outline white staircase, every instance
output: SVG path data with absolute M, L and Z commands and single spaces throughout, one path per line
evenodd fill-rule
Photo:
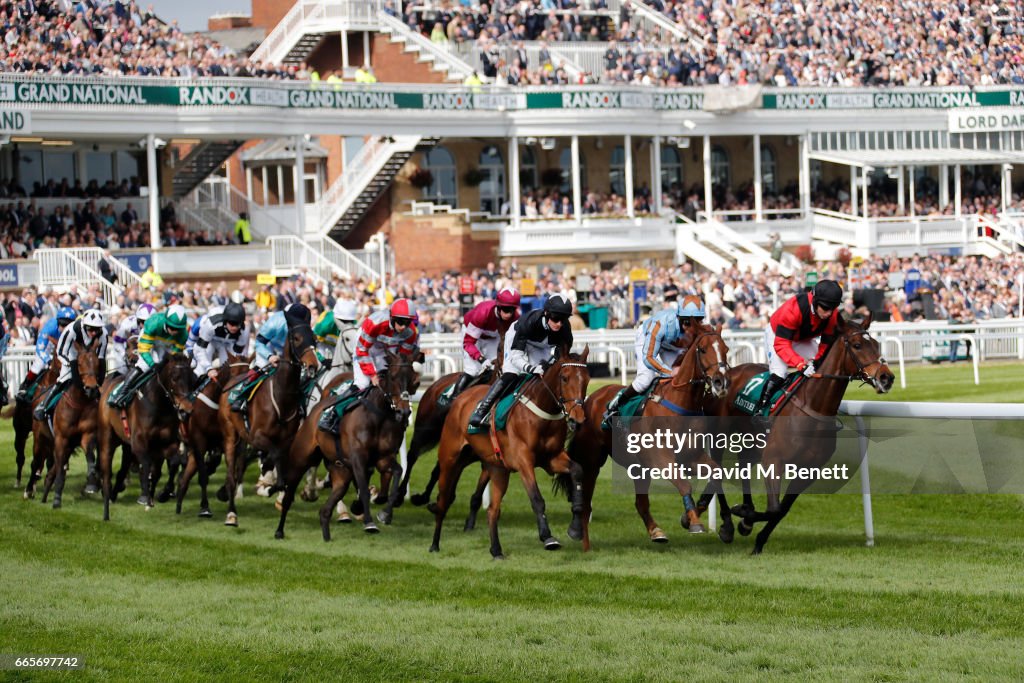
M 38 262 L 39 282 L 40 288 L 49 287 L 62 292 L 77 286 L 83 293 L 95 289 L 105 309 L 115 306 L 119 297 L 125 290 L 121 285 L 110 282 L 103 278 L 98 269 L 98 258 L 92 259 L 92 252 L 103 253 L 100 249 L 44 249 L 36 249 L 34 253 Z M 138 277 L 126 267 L 115 259 L 111 259 L 113 268 L 118 277 L 118 282 L 127 282 L 138 281 Z
M 693 261 L 714 273 L 720 273 L 732 266 L 733 261 L 724 253 L 707 245 L 698 235 L 699 224 L 695 223 L 682 215 L 674 214 L 676 221 L 676 262 L 682 262 L 688 259 Z
M 403 43 L 405 52 L 417 52 L 417 60 L 428 65 L 443 75 L 448 81 L 460 83 L 474 71 L 474 66 L 454 52 L 431 42 L 429 38 L 411 29 L 400 20 L 382 12 L 378 17 L 379 24 L 377 30 L 388 35 L 391 41 Z
M 722 222 L 712 218 L 706 225 L 705 233 L 713 237 L 717 242 L 725 244 L 741 268 L 749 267 L 756 271 L 766 266 L 769 270 L 776 270 L 785 277 L 792 275 L 793 269 L 787 265 L 773 259 L 768 251 Z
M 300 272 L 306 272 L 323 281 L 329 282 L 334 275 L 352 281 L 361 279 L 375 282 L 380 280 L 380 273 L 353 254 L 328 237 L 318 237 L 304 240 L 294 235 L 271 236 L 267 241 L 272 251 L 272 274 L 281 277 L 287 277 Z
M 384 0 L 297 0 L 291 9 L 251 55 L 252 60 L 277 64 L 302 62 L 317 47 L 326 33 L 344 31 L 378 30 L 378 16 L 384 6 Z

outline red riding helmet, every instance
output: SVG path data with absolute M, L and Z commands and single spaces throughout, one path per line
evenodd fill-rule
M 411 321 L 416 318 L 417 314 L 414 304 L 408 299 L 402 298 L 394 301 L 390 307 L 389 316 L 392 320 L 396 318 Z
M 520 304 L 520 294 L 515 290 L 511 288 L 504 288 L 496 295 L 496 302 L 498 306 L 511 306 L 518 307 Z

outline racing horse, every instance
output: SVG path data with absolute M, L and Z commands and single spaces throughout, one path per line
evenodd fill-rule
M 31 402 L 21 401 L 15 401 L 14 405 L 4 410 L 3 417 L 11 416 L 14 433 L 14 444 L 17 468 L 16 487 L 20 489 L 22 482 L 23 469 L 26 459 L 25 451 L 29 434 L 33 434 L 33 412 L 38 403 L 47 393 L 47 389 L 55 383 L 59 375 L 60 367 L 59 359 L 54 358 L 44 374 L 38 378 L 36 388 Z
M 44 504 L 52 487 L 54 491 L 53 509 L 61 508 L 66 475 L 71 455 L 78 446 L 87 447 L 93 440 L 97 428 L 98 410 L 97 401 L 100 391 L 100 374 L 101 362 L 94 347 L 89 349 L 76 341 L 74 347 L 77 357 L 72 369 L 72 381 L 57 403 L 51 423 L 35 419 L 33 427 L 33 459 L 29 481 L 25 491 L 25 498 L 33 497 L 36 482 L 41 473 L 45 454 L 48 450 L 54 461 L 45 478 L 42 499 Z
M 541 376 L 528 379 L 517 391 L 516 402 L 508 412 L 506 429 L 495 430 L 496 411 L 492 411 L 489 430 L 468 435 L 468 418 L 488 388 L 479 386 L 468 389 L 455 399 L 444 426 L 438 451 L 440 470 L 434 532 L 430 552 L 438 552 L 444 518 L 454 499 L 459 476 L 468 464 L 479 459 L 487 466 L 492 492 L 488 515 L 491 556 L 496 559 L 505 559 L 498 532 L 502 499 L 507 489 L 511 471 L 517 471 L 530 499 L 537 522 L 539 537 L 546 550 L 557 550 L 562 546 L 551 533 L 546 516 L 545 503 L 538 486 L 534 471 L 537 466 L 552 474 L 569 474 L 569 495 L 572 505 L 572 519 L 568 534 L 575 540 L 582 540 L 582 467 L 571 459 L 564 447 L 570 428 L 585 422 L 584 404 L 590 377 L 586 361 L 590 351 L 587 346 L 581 354 L 571 354 L 569 348 L 561 348 L 556 359 Z
M 310 325 L 298 325 L 288 330 L 283 350 L 275 371 L 263 380 L 246 406 L 246 415 L 232 411 L 229 389 L 244 381 L 243 377 L 234 378 L 220 395 L 218 419 L 222 433 L 227 482 L 226 486 L 229 507 L 224 525 L 237 527 L 236 490 L 240 479 L 237 458 L 244 457 L 242 446 L 243 441 L 256 451 L 266 453 L 271 466 L 275 466 L 284 459 L 305 415 L 303 385 L 317 373 L 319 363 L 315 350 L 315 339 Z
M 379 531 L 371 516 L 368 477 L 373 464 L 382 472 L 389 471 L 391 485 L 387 506 L 378 517 L 383 523 L 389 523 L 401 480 L 401 468 L 395 457 L 402 443 L 412 410 L 411 398 L 419 386 L 419 357 L 412 357 L 387 351 L 387 370 L 379 372 L 380 381 L 363 392 L 355 405 L 342 416 L 336 436 L 319 429 L 318 423 L 323 410 L 334 409 L 330 396 L 319 403 L 302 426 L 293 442 L 287 459 L 279 465 L 280 480 L 284 482 L 284 496 L 281 502 L 281 516 L 274 538 L 283 539 L 286 518 L 299 483 L 306 472 L 323 460 L 327 468 L 332 485 L 331 492 L 319 513 L 324 541 L 330 541 L 330 523 L 332 510 L 342 498 L 351 479 L 356 483 L 364 529 L 368 534 Z
M 163 461 L 177 458 L 181 441 L 180 437 L 192 410 L 191 390 L 194 378 L 189 359 L 182 354 L 173 354 L 158 363 L 151 378 L 136 390 L 136 396 L 123 411 L 108 405 L 107 399 L 123 379 L 120 375 L 109 376 L 103 385 L 99 413 L 99 460 L 104 500 L 104 521 L 109 521 L 109 504 L 123 488 L 132 456 L 139 463 L 141 494 L 137 502 L 151 508 Z M 122 463 L 113 492 L 111 486 L 113 452 L 119 444 L 122 449 Z
M 836 416 L 843 396 L 850 382 L 858 380 L 871 385 L 880 394 L 887 393 L 892 387 L 895 378 L 882 356 L 879 342 L 868 333 L 872 318 L 869 313 L 859 324 L 840 315 L 837 320 L 836 339 L 810 378 L 800 379 L 778 410 L 761 455 L 761 463 L 780 472 L 786 464 L 819 469 L 828 463 L 835 451 L 837 436 Z M 752 554 L 760 554 L 772 532 L 790 510 L 797 497 L 816 481 L 811 477 L 791 479 L 780 502 L 781 484 L 780 478 L 764 477 L 768 504 L 764 513 L 755 511 L 747 483 L 743 504 L 732 508 L 732 514 L 743 517 L 738 529 L 742 535 L 749 535 L 755 522 L 767 522 L 756 537 Z M 752 377 L 766 370 L 767 366 L 759 364 L 743 364 L 730 371 L 731 388 L 724 397 L 711 399 L 706 407 L 708 414 L 720 416 L 746 416 L 733 404 L 737 396 Z
M 219 399 L 223 389 L 232 378 L 245 374 L 249 366 L 249 361 L 242 357 L 229 354 L 227 365 L 219 369 L 217 380 L 209 380 L 195 391 L 192 412 L 189 418 L 186 443 L 188 452 L 186 466 L 177 482 L 176 501 L 176 513 L 181 514 L 184 499 L 193 476 L 198 472 L 201 497 L 199 517 L 208 518 L 213 515 L 209 507 L 208 490 L 209 475 L 219 466 L 223 444 L 219 419 Z M 207 455 L 217 453 L 208 460 Z
M 704 407 L 710 397 L 723 397 L 729 389 L 728 347 L 721 336 L 721 325 L 714 328 L 703 324 L 693 331 L 687 331 L 683 341 L 688 350 L 677 358 L 672 377 L 661 380 L 652 388 L 640 414 L 634 417 L 670 419 L 680 426 L 694 427 L 704 423 Z M 583 550 L 590 550 L 589 528 L 593 497 L 599 472 L 613 451 L 613 430 L 602 428 L 601 423 L 608 404 L 623 386 L 611 385 L 597 390 L 587 398 L 585 409 L 587 418 L 570 445 L 569 456 L 583 467 Z M 619 464 L 626 467 L 636 462 L 644 467 L 661 468 L 677 463 L 692 467 L 700 462 L 717 469 L 717 464 L 705 455 L 703 449 L 688 448 L 679 453 L 666 449 L 646 449 L 635 457 L 623 454 L 624 458 Z M 651 515 L 649 495 L 650 479 L 634 479 L 635 507 L 644 523 L 650 540 L 655 543 L 666 543 L 669 538 Z M 683 499 L 685 509 L 679 522 L 692 533 L 703 532 L 692 496 L 690 481 L 677 476 L 671 480 Z M 726 543 L 733 541 L 734 526 L 730 516 L 724 512 L 719 536 Z M 563 489 L 567 486 L 566 475 L 556 477 L 556 485 Z

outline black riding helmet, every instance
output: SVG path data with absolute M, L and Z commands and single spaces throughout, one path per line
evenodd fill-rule
M 832 280 L 821 280 L 815 286 L 813 292 L 813 303 L 816 305 L 828 310 L 833 310 L 839 307 L 842 301 L 843 293 L 841 286 L 836 282 Z
M 284 316 L 289 329 L 299 326 L 306 326 L 310 325 L 311 319 L 311 315 L 310 311 L 305 305 L 298 303 L 288 305 L 284 310 Z
M 222 313 L 222 321 L 240 326 L 244 324 L 246 315 L 244 308 L 240 303 L 232 302 L 227 304 Z
M 544 315 L 547 319 L 565 321 L 572 315 L 572 305 L 568 298 L 562 294 L 555 294 L 548 298 L 544 305 L 543 309 Z

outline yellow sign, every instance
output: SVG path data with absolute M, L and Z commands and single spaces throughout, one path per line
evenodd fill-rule
M 520 282 L 520 294 L 524 296 L 534 296 L 536 293 L 536 281 L 532 278 L 523 278 Z
M 861 256 L 853 256 L 850 260 L 850 266 L 859 266 L 864 262 L 864 258 Z
M 272 285 L 276 284 L 277 277 L 271 274 L 257 274 L 257 285 Z
M 631 282 L 642 281 L 646 281 L 650 279 L 650 274 L 649 270 L 642 268 L 632 268 L 629 273 L 629 279 Z

